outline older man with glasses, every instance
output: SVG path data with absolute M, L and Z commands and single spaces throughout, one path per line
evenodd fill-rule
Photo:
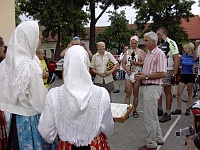
M 135 75 L 135 79 L 138 81 L 142 81 L 143 85 L 143 89 L 142 87 L 143 92 L 144 112 L 144 124 L 146 128 L 147 134 L 146 139 L 146 143 L 145 145 L 138 148 L 138 150 L 156 150 L 158 145 L 163 145 L 164 141 L 157 114 L 157 110 L 156 109 L 158 104 L 157 102 L 162 92 L 162 84 L 163 84 L 162 80 L 166 75 L 167 68 L 165 63 L 166 59 L 164 52 L 159 48 L 158 48 L 157 44 L 158 38 L 156 33 L 151 31 L 152 32 L 145 33 L 144 36 L 144 43 L 145 47 L 148 51 L 144 60 L 143 68 L 142 71 Z

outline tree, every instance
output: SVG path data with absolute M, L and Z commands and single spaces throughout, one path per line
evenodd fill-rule
M 124 11 L 120 11 L 120 13 L 117 13 L 117 11 L 111 11 L 107 12 L 110 13 L 109 18 L 110 22 L 111 20 L 111 25 L 105 28 L 105 30 L 101 33 L 97 35 L 97 41 L 101 41 L 105 42 L 107 48 L 110 50 L 113 48 L 118 48 L 118 53 L 122 52 L 120 51 L 124 46 L 125 45 L 129 45 L 129 39 L 131 36 L 131 35 L 135 34 L 135 31 L 133 30 L 129 30 L 127 24 L 128 26 L 128 20 L 127 20 L 125 15 L 125 11 L 123 10 Z
M 90 51 L 91 49 L 92 53 L 95 53 L 96 51 L 95 46 L 96 48 L 95 41 L 95 26 L 98 20 L 105 12 L 109 6 L 113 5 L 116 10 L 118 7 L 125 6 L 130 6 L 134 0 L 89 0 L 88 3 L 89 1 L 90 15 L 90 22 L 91 20 L 90 25 Z M 101 13 L 95 18 L 95 9 L 97 5 L 102 9 Z
M 19 15 L 23 13 L 20 9 L 18 1 L 16 0 L 15 3 L 15 22 L 16 26 L 20 24 L 21 22 L 21 18 L 20 20 Z
M 134 8 L 138 9 L 135 23 L 140 31 L 144 31 L 140 34 L 142 35 L 145 32 L 149 30 L 157 31 L 155 30 L 162 26 L 164 27 L 168 30 L 169 34 L 169 36 L 177 42 L 179 42 L 182 40 L 187 40 L 188 36 L 184 30 L 185 29 L 180 26 L 181 22 L 181 18 L 183 18 L 189 21 L 189 18 L 194 16 L 191 12 L 191 7 L 195 2 L 191 0 L 147 0 L 135 0 L 134 4 Z M 145 28 L 145 27 L 148 22 L 150 23 L 149 28 Z
M 53 37 L 58 34 L 58 38 L 56 48 L 56 57 L 57 59 L 59 55 L 57 51 L 59 48 L 61 42 L 64 46 L 71 41 L 73 36 L 76 35 L 83 37 L 86 35 L 86 30 L 84 27 L 83 22 L 87 22 L 87 15 L 82 9 L 82 7 L 86 4 L 88 4 L 84 1 L 80 0 L 28 0 L 30 1 L 24 0 L 18 0 L 19 2 L 20 9 L 25 12 L 27 16 L 33 16 L 34 19 L 38 20 L 40 25 L 44 27 L 44 31 L 43 32 L 45 37 L 47 37 L 51 31 L 52 37 Z

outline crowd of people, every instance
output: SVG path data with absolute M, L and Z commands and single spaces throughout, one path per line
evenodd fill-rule
M 81 149 L 88 150 L 92 149 L 97 150 L 101 149 L 108 150 L 110 149 L 107 139 L 111 137 L 114 128 L 114 124 L 111 109 L 111 105 L 112 99 L 111 94 L 114 90 L 113 78 L 112 74 L 117 68 L 120 62 L 118 89 L 114 93 L 120 93 L 121 80 L 125 80 L 125 92 L 126 94 L 124 103 L 130 105 L 133 92 L 133 116 L 138 119 L 139 115 L 137 109 L 139 98 L 139 90 L 142 89 L 144 105 L 144 123 L 147 133 L 145 145 L 138 148 L 138 150 L 156 150 L 158 145 L 163 145 L 164 141 L 159 122 L 163 123 L 171 120 L 171 115 L 181 114 L 181 96 L 186 85 L 188 89 L 188 101 L 185 115 L 190 115 L 190 108 L 192 104 L 192 93 L 195 77 L 193 70 L 195 62 L 200 55 L 200 41 L 196 41 L 195 45 L 191 43 L 184 44 L 184 53 L 179 60 L 179 52 L 176 42 L 169 38 L 167 30 L 163 27 L 159 28 L 156 32 L 151 31 L 144 34 L 144 42 L 145 50 L 138 48 L 139 38 L 135 35 L 130 37 L 130 48 L 124 45 L 124 50 L 119 59 L 119 63 L 110 52 L 106 51 L 106 46 L 103 41 L 97 42 L 97 52 L 93 55 L 80 38 L 75 36 L 69 46 L 61 52 L 61 56 L 64 57 L 63 74 L 63 83 L 60 87 L 51 88 L 47 82 L 49 75 L 48 68 L 44 59 L 44 50 L 40 47 L 42 35 L 42 30 L 36 21 L 25 21 L 17 26 L 12 35 L 5 54 L 5 45 L 2 37 L 0 37 L 0 54 L 1 60 L 0 69 L 2 73 L 0 76 L 0 134 L 0 149 L 15 150 L 46 150 L 54 149 L 61 150 L 72 150 Z M 175 84 L 179 65 L 183 66 L 177 92 L 177 109 L 171 112 L 172 102 L 172 96 L 171 87 Z M 163 89 L 166 97 L 166 110 L 164 114 L 162 107 L 162 93 Z M 90 68 L 96 75 L 93 82 L 89 70 Z M 113 67 L 108 70 L 107 64 L 112 61 Z M 162 116 L 160 120 L 157 116 Z M 200 76 L 200 68 L 198 74 Z

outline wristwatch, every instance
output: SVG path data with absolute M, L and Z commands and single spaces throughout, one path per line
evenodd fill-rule
M 175 77 L 177 75 L 174 74 L 171 76 Z
M 147 74 L 146 76 L 146 80 L 148 80 L 149 79 Z

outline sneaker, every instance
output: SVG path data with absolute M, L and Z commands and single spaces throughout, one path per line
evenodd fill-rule
M 187 116 L 190 115 L 190 109 L 186 109 L 185 115 Z
M 158 116 L 163 116 L 163 109 L 159 109 L 158 107 Z
M 161 119 L 160 118 L 159 122 L 163 123 L 168 121 L 171 120 L 171 115 L 168 115 L 166 112 Z
M 171 114 L 172 115 L 174 115 L 181 114 L 181 110 L 175 109 L 177 110 L 172 111 Z
M 119 93 L 120 91 L 119 90 L 115 90 L 115 91 L 112 92 L 114 93 Z

